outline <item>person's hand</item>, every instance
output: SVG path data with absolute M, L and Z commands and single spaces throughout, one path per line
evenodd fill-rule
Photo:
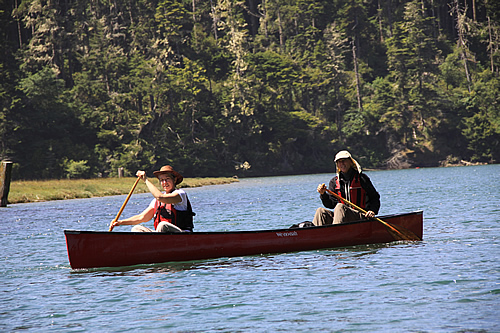
M 118 220 L 116 221 L 112 220 L 110 224 L 110 227 L 113 228 L 122 224 L 122 221 Z
M 319 184 L 317 188 L 318 194 L 319 192 L 322 196 L 326 191 L 326 186 L 323 182 L 323 184 Z
M 113 220 L 112 222 L 111 220 L 111 224 L 114 228 L 115 227 L 119 225 L 122 225 L 122 221 L 120 220 L 117 221 Z
M 372 218 L 376 215 L 375 214 L 374 212 L 370 210 L 371 211 L 367 211 L 365 215 L 366 218 Z
M 136 176 L 141 178 L 142 181 L 143 179 L 144 183 L 147 179 L 146 172 L 141 170 L 139 170 L 136 172 Z

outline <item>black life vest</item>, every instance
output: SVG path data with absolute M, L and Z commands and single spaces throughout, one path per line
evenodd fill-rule
M 186 196 L 187 202 L 187 210 L 185 211 L 176 210 L 172 204 L 161 204 L 159 200 L 156 200 L 155 204 L 154 227 L 156 229 L 160 222 L 168 222 L 177 226 L 182 230 L 187 230 L 192 231 L 194 227 L 193 222 L 193 218 L 196 214 L 192 210 L 192 208 L 189 200 Z
M 349 193 L 346 193 L 347 198 L 346 199 L 352 203 L 365 210 L 366 202 L 366 192 L 361 186 L 360 177 L 358 173 L 352 180 L 349 185 Z M 339 180 L 337 176 L 336 181 L 336 186 L 335 191 L 339 196 L 343 197 L 341 190 Z M 341 203 L 345 203 L 342 200 Z

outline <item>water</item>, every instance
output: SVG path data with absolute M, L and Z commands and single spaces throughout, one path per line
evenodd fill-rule
M 73 271 L 68 265 L 63 229 L 106 230 L 126 196 L 14 205 L 0 209 L 1 261 L 0 286 L 0 331 L 69 331 L 148 331 L 157 329 L 170 332 L 398 332 L 500 332 L 500 274 L 499 263 L 500 165 L 367 172 L 382 196 L 381 215 L 419 210 L 424 210 L 424 242 L 396 243 L 283 254 L 216 259 L 200 261 L 81 271 Z M 294 223 L 311 220 L 320 202 L 316 189 L 317 184 L 330 181 L 331 174 L 245 179 L 236 184 L 187 189 L 195 212 L 195 230 L 202 231 L 245 230 L 287 227 Z M 127 217 L 143 210 L 152 198 L 149 194 L 132 195 L 123 215 Z M 129 227 L 121 226 L 115 231 L 128 231 Z

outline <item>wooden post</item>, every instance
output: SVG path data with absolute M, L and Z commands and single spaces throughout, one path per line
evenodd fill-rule
M 124 169 L 123 167 L 119 167 L 118 170 L 118 177 L 121 178 L 124 176 Z
M 0 164 L 0 207 L 7 207 L 8 199 L 8 195 L 10 188 L 11 176 L 12 166 L 12 162 L 8 161 L 5 161 Z

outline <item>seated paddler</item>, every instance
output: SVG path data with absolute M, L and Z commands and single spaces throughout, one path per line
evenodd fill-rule
M 321 200 L 325 208 L 321 207 L 317 209 L 312 223 L 316 226 L 332 224 L 339 224 L 359 220 L 373 218 L 378 212 L 380 208 L 380 196 L 367 175 L 362 170 L 360 165 L 351 155 L 348 151 L 344 150 L 337 153 L 334 159 L 337 171 L 337 173 L 329 182 L 329 190 L 366 211 L 365 214 L 351 207 L 327 192 L 325 184 L 318 184 L 317 191 L 320 195 Z
M 147 178 L 146 172 L 141 170 L 137 171 L 136 176 L 141 178 L 149 189 L 154 198 L 146 209 L 142 213 L 122 220 L 118 220 L 112 224 L 113 226 L 126 225 L 134 225 L 131 232 L 189 232 L 193 230 L 193 217 L 195 214 L 192 210 L 191 204 L 185 191 L 175 187 L 183 181 L 183 176 L 169 165 L 165 165 L 159 170 L 153 173 L 158 179 L 164 191 L 162 192 Z M 150 221 L 152 218 L 154 222 L 154 230 L 139 224 Z

